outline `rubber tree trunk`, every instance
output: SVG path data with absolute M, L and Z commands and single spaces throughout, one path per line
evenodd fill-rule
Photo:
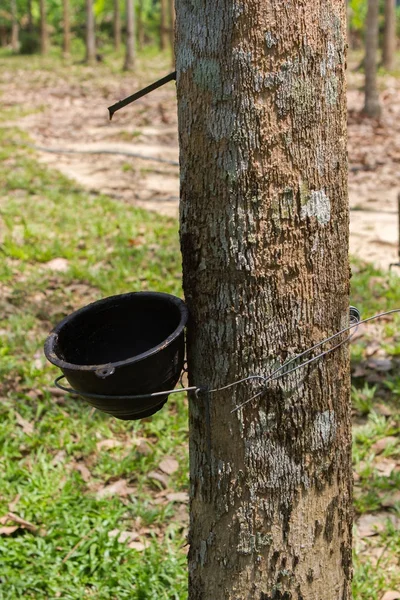
M 364 113 L 368 116 L 374 118 L 379 117 L 381 110 L 377 86 L 377 61 L 378 39 L 378 27 L 379 5 L 379 0 L 368 0 L 368 6 L 366 23 L 365 46 L 365 96 Z
M 95 21 L 93 7 L 93 0 L 86 0 L 86 56 L 85 61 L 90 65 L 94 65 L 96 61 L 96 52 L 95 29 Z
M 389 70 L 393 69 L 396 46 L 396 0 L 385 0 L 385 21 L 383 41 L 383 45 L 382 62 L 384 67 Z
M 70 13 L 70 7 L 69 0 L 63 0 L 63 53 L 66 58 L 70 56 L 71 48 L 71 36 Z
M 114 17 L 113 21 L 114 35 L 114 50 L 119 51 L 121 44 L 121 23 L 120 4 L 120 0 L 114 0 Z
M 46 4 L 46 0 L 40 0 L 39 4 L 40 12 L 40 46 L 41 54 L 47 54 L 48 50 L 48 36 L 47 25 Z
M 12 0 L 11 3 L 12 26 L 11 29 L 11 47 L 14 52 L 18 52 L 19 48 L 19 27 L 17 11 L 17 7 L 16 0 Z
M 133 70 L 135 66 L 135 44 L 134 21 L 134 9 L 133 0 L 126 0 L 126 49 L 124 67 L 123 67 L 125 71 Z
M 239 3 L 234 0 L 177 1 L 176 50 L 181 182 L 180 223 L 184 290 L 190 313 L 188 348 L 190 383 L 207 391 L 251 375 L 264 374 L 348 324 L 349 291 L 345 65 L 346 61 L 346 0 L 287 2 L 268 0 Z M 248 382 L 213 393 L 201 392 L 190 397 L 190 503 L 189 600 L 350 600 L 352 536 L 352 478 L 348 348 L 344 345 L 314 364 L 267 385 L 263 394 L 238 410 L 232 411 L 264 387 L 258 382 Z

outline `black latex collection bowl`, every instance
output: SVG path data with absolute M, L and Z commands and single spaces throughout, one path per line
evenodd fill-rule
M 153 292 L 137 292 L 114 296 L 92 303 L 69 315 L 54 328 L 45 342 L 44 350 L 47 360 L 60 368 L 73 390 L 81 394 L 87 402 L 98 409 L 124 420 L 138 419 L 152 415 L 165 404 L 169 394 L 154 397 L 125 399 L 120 396 L 145 395 L 173 389 L 179 379 L 184 360 L 184 330 L 188 317 L 187 307 L 181 299 L 168 294 Z M 84 394 L 92 394 L 106 397 L 89 397 Z

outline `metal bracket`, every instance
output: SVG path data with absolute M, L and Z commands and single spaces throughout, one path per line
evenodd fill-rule
M 142 89 L 130 96 L 124 99 L 109 107 L 108 108 L 110 120 L 111 120 L 115 112 L 144 96 L 167 83 L 172 80 L 176 80 L 176 70 L 163 78 L 157 81 Z

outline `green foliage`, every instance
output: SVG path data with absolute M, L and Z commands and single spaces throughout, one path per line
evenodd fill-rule
M 367 0 L 350 0 L 350 25 L 352 30 L 359 32 L 363 31 L 367 12 Z

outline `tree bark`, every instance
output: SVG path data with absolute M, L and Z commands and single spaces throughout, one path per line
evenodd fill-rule
M 47 27 L 46 4 L 46 0 L 40 0 L 39 4 L 40 6 L 40 44 L 41 54 L 45 55 L 48 51 L 48 34 Z
M 168 39 L 167 16 L 167 0 L 161 0 L 160 5 L 160 49 L 165 50 L 168 45 Z
M 352 10 L 350 0 L 346 0 L 347 4 L 346 19 L 347 17 L 347 39 L 348 45 L 350 49 L 353 49 L 352 37 L 351 32 L 351 26 Z
M 140 50 L 143 49 L 144 45 L 144 33 L 143 12 L 143 0 L 139 0 L 139 5 L 137 25 L 137 34 L 138 46 Z
M 396 0 L 385 0 L 385 20 L 383 42 L 383 47 L 382 62 L 384 67 L 389 70 L 393 69 L 396 46 Z
M 11 3 L 12 26 L 11 29 L 11 47 L 14 52 L 18 52 L 19 48 L 19 26 L 17 12 L 17 7 L 16 0 L 12 0 Z
M 32 33 L 33 31 L 33 25 L 32 6 L 32 0 L 28 0 L 27 5 L 27 9 L 28 23 L 27 28 L 29 33 Z
M 181 181 L 180 224 L 184 290 L 190 313 L 188 356 L 190 384 L 209 391 L 253 374 L 264 374 L 348 324 L 349 291 L 345 65 L 346 61 L 346 0 L 287 2 L 281 0 L 205 1 L 180 0 L 176 5 L 176 52 Z M 230 412 L 260 389 L 260 384 L 248 382 L 217 392 L 190 396 L 190 503 L 189 600 L 351 600 L 352 480 L 348 350 L 345 345 L 313 364 L 268 385 L 265 393 L 234 413 Z
M 95 64 L 96 60 L 96 54 L 95 31 L 95 23 L 93 7 L 93 0 L 86 0 L 86 57 L 85 61 L 90 65 Z
M 172 52 L 173 58 L 173 67 L 175 63 L 174 56 L 175 34 L 175 4 L 174 0 L 168 0 L 169 19 L 170 27 L 169 31 L 170 33 L 170 44 Z
M 134 9 L 133 0 L 126 0 L 126 49 L 124 66 L 124 70 L 133 70 L 135 66 L 135 46 L 134 23 Z
M 6 26 L 2 24 L 0 26 L 0 46 L 4 48 L 5 47 L 7 47 L 8 43 L 7 30 Z
M 368 0 L 368 7 L 366 24 L 365 47 L 366 45 L 365 62 L 365 96 L 364 113 L 368 116 L 374 118 L 379 117 L 381 110 L 377 86 L 377 61 L 378 39 L 378 27 L 379 5 L 379 0 Z
M 116 51 L 119 51 L 121 44 L 121 25 L 120 4 L 120 0 L 114 0 L 114 23 L 113 21 L 114 29 L 114 47 Z
M 64 57 L 69 57 L 71 49 L 71 37 L 70 14 L 70 9 L 69 0 L 63 0 L 63 34 L 64 32 L 63 41 L 63 51 Z

